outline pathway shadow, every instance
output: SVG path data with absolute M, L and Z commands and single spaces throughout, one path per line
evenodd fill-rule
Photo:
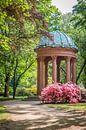
M 70 127 L 72 126 L 76 128 L 73 130 L 77 130 L 78 127 L 82 128 L 79 130 L 86 130 L 86 113 L 84 112 L 72 111 L 68 111 L 70 112 L 65 112 L 67 116 L 56 116 L 55 120 L 53 120 L 51 121 L 50 117 L 41 118 L 35 119 L 28 119 L 17 121 L 10 120 L 6 121 L 7 120 L 1 120 L 0 123 L 0 130 L 59 130 L 63 129 L 68 130 L 68 128 L 72 128 Z

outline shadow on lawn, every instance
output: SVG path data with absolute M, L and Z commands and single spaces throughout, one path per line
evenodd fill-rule
M 0 130 L 59 130 L 63 128 L 65 128 L 65 130 L 68 128 L 72 127 L 70 126 L 80 127 L 81 129 L 82 130 L 86 130 L 86 113 L 84 112 L 73 111 L 69 111 L 65 113 L 70 116 L 66 116 L 66 118 L 63 114 L 63 116 L 58 116 L 58 119 L 57 119 L 52 122 L 50 122 L 50 118 L 49 117 L 36 119 L 32 119 L 17 121 L 7 120 L 9 121 L 3 120 L 1 120 L 0 123 Z

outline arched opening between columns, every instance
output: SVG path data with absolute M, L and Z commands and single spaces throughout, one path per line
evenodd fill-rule
M 60 83 L 65 83 L 66 81 L 66 64 L 65 59 L 64 59 L 60 61 Z M 57 76 L 58 76 L 58 75 L 57 74 Z
M 51 60 L 49 61 L 48 62 L 48 84 L 52 84 L 52 60 Z

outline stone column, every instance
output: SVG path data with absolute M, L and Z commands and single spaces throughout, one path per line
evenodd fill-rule
M 57 58 L 58 57 L 54 56 L 52 58 L 52 82 L 55 83 L 57 82 L 57 66 L 56 62 Z
M 76 60 L 77 59 L 73 58 L 72 63 L 72 82 L 75 83 L 76 83 Z
M 46 60 L 45 63 L 45 87 L 48 83 L 48 60 Z
M 40 78 L 39 84 L 40 82 L 39 88 L 40 86 L 40 93 L 41 91 L 45 86 L 45 66 L 44 57 L 40 57 L 40 75 L 39 80 Z
M 40 61 L 38 57 L 37 60 L 37 95 L 39 95 L 40 91 L 39 85 L 39 81 L 40 73 L 39 74 L 40 70 Z
M 60 83 L 60 61 L 57 57 L 57 82 Z
M 68 57 L 66 59 L 66 82 L 67 82 L 71 81 L 71 77 L 70 70 L 70 59 L 72 58 Z
M 72 59 L 71 57 L 70 64 L 70 78 L 72 82 L 72 75 L 73 77 L 72 72 Z
M 38 72 L 38 94 L 39 96 L 42 90 L 45 86 L 45 66 L 44 57 L 39 57 L 39 61 Z

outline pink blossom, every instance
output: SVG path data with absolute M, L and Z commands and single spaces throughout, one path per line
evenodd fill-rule
M 46 103 L 54 103 L 63 102 L 74 103 L 78 103 L 81 99 L 81 94 L 79 86 L 75 85 L 77 84 L 67 83 L 63 84 L 59 83 L 57 83 L 49 85 L 43 89 L 40 96 L 40 100 Z

